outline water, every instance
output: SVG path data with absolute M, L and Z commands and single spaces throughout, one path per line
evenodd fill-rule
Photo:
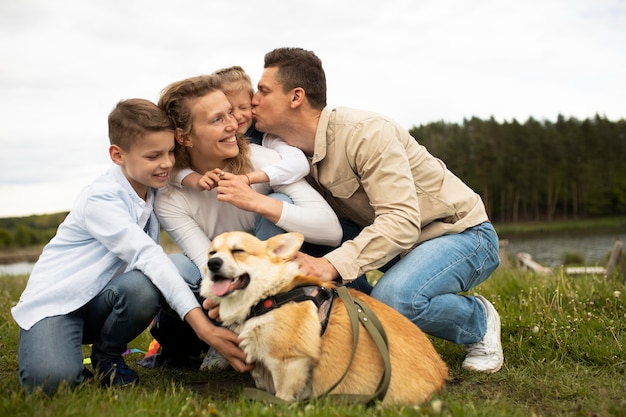
M 626 242 L 626 228 L 616 230 L 588 231 L 560 232 L 540 233 L 531 235 L 509 236 L 502 236 L 502 239 L 508 240 L 508 244 L 505 249 L 509 256 L 515 257 L 520 252 L 529 253 L 535 261 L 544 266 L 551 267 L 557 267 L 563 265 L 563 254 L 568 253 L 574 253 L 582 255 L 586 265 L 606 266 L 610 254 L 617 239 Z
M 17 262 L 19 263 L 5 264 L 0 264 L 0 276 L 7 275 L 18 275 L 29 274 L 32 270 L 34 264 L 29 262 Z

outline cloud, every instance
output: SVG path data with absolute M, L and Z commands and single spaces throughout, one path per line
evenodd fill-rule
M 625 118 L 626 68 L 626 4 L 618 0 L 531 0 L 523 2 L 476 1 L 352 0 L 303 2 L 280 0 L 269 3 L 250 0 L 231 1 L 97 0 L 24 0 L 0 2 L 0 142 L 5 150 L 0 156 L 0 187 L 45 182 L 47 177 L 57 179 L 80 172 L 84 182 L 90 181 L 108 162 L 106 116 L 119 99 L 138 96 L 156 101 L 160 90 L 172 81 L 236 64 L 242 65 L 256 82 L 261 74 L 264 53 L 278 46 L 298 46 L 315 51 L 323 61 L 327 73 L 329 105 L 365 108 L 388 115 L 407 127 L 442 120 L 455 123 L 474 116 L 499 120 L 554 119 L 560 114 L 582 118 L 592 117 L 597 113 L 613 119 Z M 11 193 L 1 189 L 4 198 Z

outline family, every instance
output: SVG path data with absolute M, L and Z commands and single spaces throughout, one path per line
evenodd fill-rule
M 103 386 L 136 384 L 139 376 L 122 358 L 128 344 L 149 326 L 162 347 L 162 364 L 175 364 L 178 358 L 208 351 L 242 373 L 253 368 L 238 345 L 238 335 L 214 322 L 214 307 L 197 295 L 211 240 L 224 231 L 246 231 L 263 240 L 286 231 L 298 231 L 306 240 L 296 259 L 302 272 L 357 288 L 394 308 L 426 333 L 465 346 L 464 369 L 482 372 L 497 372 L 503 364 L 499 315 L 487 298 L 466 293 L 489 277 L 499 264 L 498 239 L 480 196 L 461 181 L 391 118 L 358 109 L 327 107 L 325 74 L 321 61 L 313 52 L 299 48 L 278 48 L 266 54 L 263 72 L 255 92 L 249 76 L 237 66 L 175 82 L 163 89 L 157 105 L 144 99 L 121 100 L 109 115 L 110 157 L 115 166 L 84 189 L 53 239 L 46 245 L 12 314 L 20 328 L 18 356 L 20 385 L 28 392 L 40 389 L 51 396 L 62 384 L 73 388 L 94 375 L 84 364 L 82 344 L 92 344 L 91 361 L 96 376 Z M 161 226 L 172 237 L 183 253 L 167 255 L 158 243 Z M 364 274 L 375 269 L 384 273 L 372 288 Z

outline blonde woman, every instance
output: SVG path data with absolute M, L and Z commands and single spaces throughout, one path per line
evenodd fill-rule
M 342 229 L 335 213 L 325 200 L 303 179 L 291 183 L 272 186 L 268 183 L 251 183 L 245 174 L 279 162 L 281 156 L 272 149 L 249 143 L 244 136 L 236 134 L 238 125 L 232 114 L 232 107 L 215 76 L 198 76 L 176 82 L 165 88 L 160 97 L 159 104 L 176 124 L 175 166 L 173 171 L 190 168 L 196 172 L 208 173 L 206 191 L 171 186 L 159 193 L 156 200 L 155 210 L 163 227 L 185 254 L 177 259 L 178 268 L 187 259 L 193 263 L 183 275 L 193 291 L 198 289 L 202 271 L 208 259 L 207 250 L 212 239 L 222 232 L 238 230 L 249 232 L 262 239 L 287 231 L 297 231 L 303 234 L 306 241 L 313 244 L 334 247 L 341 243 Z M 169 354 L 162 357 L 181 357 L 199 354 L 193 342 L 183 341 L 180 331 L 181 321 L 171 323 L 166 314 L 160 314 L 151 332 Z M 200 351 L 207 347 L 200 345 Z

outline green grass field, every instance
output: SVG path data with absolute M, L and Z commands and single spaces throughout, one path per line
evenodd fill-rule
M 126 357 L 128 362 L 140 375 L 141 383 L 133 388 L 103 389 L 93 382 L 79 387 L 76 391 L 63 390 L 51 399 L 39 393 L 23 395 L 17 379 L 17 352 L 18 330 L 8 310 L 17 300 L 26 282 L 26 277 L 0 277 L 0 409 L 2 416 L 169 416 L 464 416 L 626 416 L 626 289 L 622 278 L 607 280 L 602 277 L 583 276 L 567 277 L 561 271 L 552 276 L 541 276 L 516 270 L 497 270 L 490 279 L 475 290 L 492 301 L 501 314 L 505 366 L 497 374 L 477 374 L 460 370 L 464 354 L 463 347 L 433 338 L 435 346 L 449 366 L 450 380 L 444 391 L 430 402 L 419 407 L 373 407 L 337 405 L 327 400 L 304 404 L 281 406 L 250 402 L 241 398 L 241 388 L 252 384 L 249 376 L 228 372 L 214 373 L 199 371 L 195 365 L 185 369 L 145 369 L 133 363 L 144 355 L 137 353 Z M 147 350 L 151 339 L 147 331 L 128 347 Z

